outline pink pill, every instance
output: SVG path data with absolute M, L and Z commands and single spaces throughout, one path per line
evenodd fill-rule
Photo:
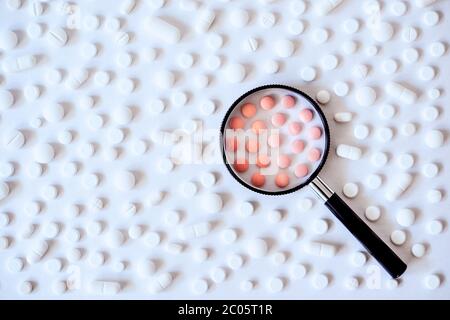
M 238 138 L 234 137 L 235 138 L 228 138 L 226 141 L 226 149 L 229 151 L 233 151 L 233 152 L 237 151 L 238 147 Z
M 229 126 L 230 128 L 235 130 L 239 129 L 243 129 L 245 125 L 245 121 L 242 118 L 238 117 L 233 117 L 230 119 Z
M 271 162 L 270 157 L 264 154 L 262 154 L 258 156 L 256 165 L 260 168 L 267 168 L 270 164 Z
M 266 96 L 262 98 L 260 102 L 260 106 L 265 110 L 269 110 L 275 107 L 275 101 L 273 97 L 271 96 Z
M 279 113 L 277 113 L 272 116 L 272 123 L 275 127 L 279 127 L 283 126 L 286 122 L 287 119 L 285 114 Z
M 294 107 L 296 103 L 296 99 L 292 96 L 288 95 L 284 97 L 283 96 L 282 102 L 283 106 L 287 108 L 292 108 Z
M 265 122 L 261 120 L 258 120 L 253 122 L 252 127 L 253 132 L 255 132 L 256 134 L 263 133 L 261 132 L 267 129 L 267 126 Z
M 259 149 L 259 144 L 257 139 L 251 139 L 247 142 L 246 147 L 248 152 L 251 153 L 257 153 Z
M 289 156 L 285 155 L 280 155 L 278 158 L 277 162 L 279 167 L 282 169 L 284 169 L 288 168 L 291 164 L 291 158 Z
M 277 175 L 275 179 L 275 184 L 280 188 L 284 188 L 288 186 L 290 181 L 289 176 L 285 173 L 281 173 Z
M 311 162 L 315 162 L 321 159 L 321 156 L 322 154 L 320 150 L 316 148 L 312 149 L 311 149 L 308 154 L 308 160 Z
M 272 147 L 272 148 L 276 148 L 280 146 L 281 144 L 281 138 L 279 134 L 273 134 L 268 137 L 268 145 Z
M 306 123 L 310 122 L 313 118 L 313 112 L 309 109 L 304 109 L 300 112 L 299 116 L 300 120 L 305 123 Z
M 241 114 L 246 118 L 252 118 L 256 113 L 257 112 L 256 107 L 254 104 L 248 103 L 246 104 L 244 104 L 241 108 Z
M 293 135 L 299 135 L 302 130 L 302 125 L 298 122 L 293 122 L 289 124 L 289 128 L 288 129 L 290 134 Z
M 249 164 L 247 160 L 243 159 L 238 159 L 233 166 L 236 171 L 240 173 L 243 173 L 247 171 L 249 167 Z
M 298 154 L 303 152 L 305 148 L 305 143 L 303 141 L 299 140 L 296 140 L 292 142 L 291 149 L 293 153 Z
M 264 186 L 266 180 L 264 176 L 259 173 L 256 173 L 252 175 L 251 181 L 252 185 L 256 187 L 260 187 Z
M 319 139 L 322 135 L 322 129 L 318 127 L 313 127 L 309 130 L 308 134 L 310 138 L 315 140 Z
M 308 174 L 309 170 L 307 166 L 303 164 L 298 164 L 295 169 L 295 173 L 296 177 L 301 178 L 306 177 Z

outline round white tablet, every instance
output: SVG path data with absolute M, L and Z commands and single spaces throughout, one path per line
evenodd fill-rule
M 337 82 L 334 87 L 334 91 L 337 96 L 342 97 L 346 96 L 348 94 L 350 90 L 349 85 L 345 82 Z
M 251 202 L 247 201 L 245 201 L 241 203 L 239 207 L 239 212 L 242 217 L 246 217 L 251 216 L 254 212 L 254 206 Z
M 126 191 L 130 190 L 135 186 L 136 180 L 135 176 L 132 172 L 128 171 L 118 171 L 120 172 L 116 172 L 114 179 L 114 184 L 118 190 Z
M 434 290 L 440 287 L 441 283 L 441 280 L 439 276 L 435 274 L 430 274 L 432 275 L 427 275 L 425 278 L 425 285 L 427 289 Z
M 302 198 L 298 203 L 298 207 L 301 212 L 306 212 L 310 210 L 313 206 L 313 200 L 310 198 Z
M 438 220 L 431 220 L 427 225 L 427 230 L 429 234 L 433 235 L 437 235 L 441 233 L 444 229 L 444 225 L 442 221 Z
M 403 245 L 406 241 L 406 234 L 404 231 L 400 230 L 396 230 L 392 232 L 390 237 L 391 241 L 394 245 L 399 246 Z
M 370 106 L 374 104 L 377 98 L 377 96 L 376 92 L 373 88 L 366 86 L 367 87 L 362 87 L 357 89 L 355 93 L 355 98 L 357 102 L 360 106 L 366 107 Z
M 426 247 L 424 244 L 420 243 L 415 243 L 411 248 L 411 252 L 414 257 L 419 258 L 423 257 L 425 255 L 426 251 Z
M 13 94 L 9 91 L 4 89 L 0 89 L 0 110 L 4 110 L 10 107 L 14 104 L 14 98 Z
M 231 63 L 226 67 L 225 71 L 226 77 L 230 83 L 238 83 L 243 81 L 246 76 L 246 71 L 245 67 L 241 64 L 237 63 Z
M 434 11 L 428 11 L 424 13 L 422 20 L 425 25 L 430 27 L 434 26 L 439 23 L 440 17 L 438 12 Z
M 264 239 L 260 238 L 250 240 L 247 246 L 247 251 L 250 256 L 254 258 L 260 258 L 264 257 L 267 253 L 269 249 L 267 242 Z
M 228 257 L 227 262 L 228 265 L 231 269 L 236 270 L 240 268 L 241 268 L 244 263 L 244 261 L 241 255 L 235 254 L 233 254 Z
M 45 143 L 42 143 L 33 148 L 33 156 L 35 161 L 39 163 L 44 164 L 50 163 L 53 159 L 55 155 L 55 152 L 53 146 L 49 144 Z
M 394 33 L 394 28 L 391 23 L 385 22 L 381 22 L 376 24 L 377 25 L 372 28 L 372 35 L 376 41 L 381 42 L 386 42 L 390 40 L 393 37 Z
M 324 289 L 328 286 L 329 282 L 328 276 L 324 274 L 319 274 L 315 276 L 312 281 L 313 281 L 313 285 L 316 289 L 320 290 Z
M 345 280 L 345 287 L 350 290 L 354 290 L 358 288 L 360 284 L 358 278 L 356 277 L 350 277 Z
M 359 191 L 359 186 L 355 183 L 346 183 L 343 188 L 343 193 L 346 197 L 351 199 L 354 198 L 358 195 Z
M 430 178 L 436 177 L 438 175 L 439 171 L 439 166 L 435 163 L 428 163 L 422 166 L 422 173 L 425 177 Z
M 316 234 L 321 235 L 322 235 L 328 232 L 329 226 L 327 220 L 323 219 L 316 219 L 313 223 L 313 229 Z
M 222 283 L 226 278 L 227 274 L 225 269 L 221 267 L 217 267 L 213 269 L 210 272 L 212 280 L 216 283 Z
M 293 55 L 294 51 L 295 51 L 295 47 L 293 42 L 289 40 L 285 39 L 283 40 L 278 40 L 275 44 L 275 51 L 279 57 L 283 58 L 287 58 Z
M 204 211 L 211 214 L 220 212 L 223 206 L 223 201 L 220 195 L 215 193 L 207 193 L 202 196 L 201 205 Z
M 437 120 L 438 116 L 439 118 L 439 113 L 440 113 L 438 108 L 434 106 L 427 106 L 429 107 L 425 107 L 422 111 L 422 118 L 427 121 L 431 122 Z
M 405 169 L 403 170 L 409 169 L 413 167 L 415 162 L 414 156 L 412 154 L 404 153 L 406 154 L 402 154 L 397 157 L 397 163 L 401 169 Z
M 353 253 L 351 258 L 352 264 L 356 267 L 361 267 L 365 265 L 367 261 L 367 257 L 365 253 L 360 251 L 356 251 L 358 252 Z
M 316 99 L 319 103 L 324 105 L 329 103 L 331 99 L 331 95 L 329 91 L 325 90 L 320 90 L 316 95 Z
M 439 148 L 440 147 L 444 144 L 445 138 L 445 137 L 442 131 L 438 130 L 430 130 L 432 131 L 428 131 L 425 136 L 425 144 L 429 147 L 433 149 Z
M 249 13 L 247 10 L 237 8 L 231 11 L 229 16 L 230 24 L 236 28 L 242 28 L 248 24 L 250 18 Z
M 303 81 L 310 82 L 312 81 L 316 78 L 317 74 L 315 68 L 310 66 L 309 66 L 302 68 L 300 75 Z
M 428 191 L 426 195 L 428 201 L 433 204 L 438 203 L 442 200 L 443 196 L 442 191 L 441 191 L 437 189 L 432 189 Z
M 1 32 L 0 33 L 0 49 L 7 52 L 15 48 L 18 43 L 18 38 L 15 32 L 10 30 L 6 30 Z
M 302 279 L 306 276 L 307 270 L 306 266 L 302 264 L 296 264 L 291 267 L 289 271 L 290 276 L 294 279 Z
M 409 227 L 414 224 L 415 220 L 415 215 L 414 211 L 408 208 L 403 208 L 398 211 L 396 215 L 396 219 L 399 225 L 403 226 L 404 227 Z
M 268 287 L 270 292 L 274 293 L 282 291 L 284 286 L 283 280 L 281 278 L 275 277 L 276 278 L 271 278 L 268 282 Z
M 238 234 L 236 230 L 234 229 L 229 228 L 222 231 L 221 236 L 222 239 L 224 243 L 229 244 L 230 244 L 236 241 L 238 237 Z
M 370 130 L 368 126 L 363 124 L 359 124 L 355 126 L 353 131 L 355 138 L 357 138 L 359 140 L 364 140 L 369 136 Z

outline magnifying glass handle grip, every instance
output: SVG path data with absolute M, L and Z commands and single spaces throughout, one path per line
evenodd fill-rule
M 379 238 L 375 233 L 336 193 L 333 193 L 325 203 L 326 206 L 344 225 L 360 242 L 366 249 L 382 266 L 394 279 L 400 277 L 406 270 L 407 266 L 382 239 Z

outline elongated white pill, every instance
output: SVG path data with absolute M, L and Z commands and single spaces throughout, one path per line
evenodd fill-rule
M 334 120 L 339 123 L 346 123 L 351 121 L 353 117 L 352 113 L 350 112 L 339 112 L 334 115 Z
M 305 246 L 305 251 L 308 253 L 312 255 L 329 258 L 335 256 L 337 251 L 337 247 L 334 245 L 326 243 L 320 242 L 311 242 Z
M 125 15 L 125 14 L 129 14 L 133 11 L 136 6 L 136 0 L 124 0 L 121 4 L 120 8 L 120 12 Z
M 336 149 L 336 153 L 339 157 L 351 160 L 358 160 L 360 159 L 362 155 L 362 151 L 361 149 L 357 147 L 344 144 L 339 144 Z
M 211 226 L 209 222 L 202 222 L 184 227 L 180 232 L 180 237 L 182 240 L 186 240 L 195 238 L 199 238 L 208 235 L 211 229 Z
M 194 29 L 195 27 L 196 32 L 201 33 L 207 32 L 211 27 L 215 20 L 216 16 L 215 12 L 212 10 L 208 8 L 203 8 L 199 10 L 195 24 Z
M 172 44 L 179 42 L 181 38 L 181 33 L 178 27 L 158 17 L 152 17 L 148 23 L 148 29 L 151 36 L 165 42 Z
M 430 5 L 435 3 L 438 0 L 415 0 L 415 3 L 417 7 L 422 8 L 423 8 Z
M 385 87 L 385 89 L 386 93 L 392 97 L 397 99 L 404 103 L 409 105 L 414 103 L 417 99 L 417 93 L 401 84 L 396 82 L 389 82 Z
M 314 2 L 314 9 L 317 14 L 321 16 L 327 15 L 337 7 L 344 1 L 342 0 L 317 0 L 315 1 Z
M 413 179 L 413 175 L 406 173 L 401 173 L 396 176 L 393 177 L 393 181 L 389 187 L 385 195 L 386 199 L 391 202 L 397 199 L 409 188 L 412 183 Z
M 30 69 L 36 65 L 37 63 L 37 58 L 33 55 L 25 55 L 14 58 L 8 59 L 6 59 L 3 63 L 3 70 L 8 73 L 12 73 L 24 71 Z
M 47 252 L 49 248 L 48 243 L 45 241 L 39 241 L 35 243 L 34 243 L 30 249 L 26 257 L 27 262 L 31 264 L 35 263 L 39 261 L 44 257 Z
M 118 293 L 121 289 L 121 286 L 119 282 L 113 281 L 96 280 L 91 283 L 91 288 L 92 292 L 99 294 L 108 295 L 114 295 Z

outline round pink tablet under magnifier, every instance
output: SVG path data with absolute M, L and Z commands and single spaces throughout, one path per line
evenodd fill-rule
M 221 129 L 221 148 L 224 162 L 229 172 L 240 184 L 257 193 L 267 195 L 285 195 L 299 190 L 308 184 L 324 202 L 326 206 L 368 250 L 393 278 L 397 278 L 405 272 L 407 266 L 319 176 L 327 158 L 330 146 L 330 130 L 324 114 L 316 102 L 305 93 L 297 89 L 282 85 L 269 85 L 256 88 L 246 93 L 234 102 L 226 114 Z

